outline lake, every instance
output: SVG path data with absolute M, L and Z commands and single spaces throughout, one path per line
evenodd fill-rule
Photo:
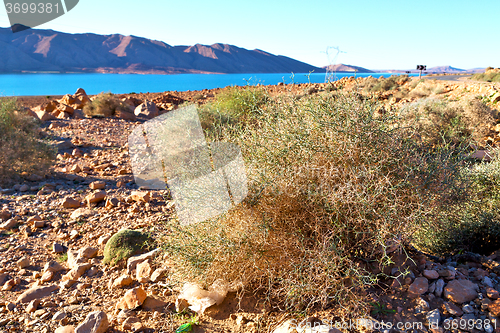
M 97 94 L 102 92 L 123 93 L 128 93 L 199 90 L 218 88 L 234 85 L 243 86 L 248 84 L 253 85 L 257 84 L 272 85 L 281 82 L 288 83 L 325 83 L 325 73 L 305 73 L 239 74 L 179 74 L 173 75 L 109 74 L 96 74 L 0 74 L 0 96 L 62 95 L 75 92 L 80 87 L 85 89 L 88 94 Z M 358 73 L 355 77 L 366 77 L 370 75 L 374 77 L 395 75 L 392 73 Z M 354 76 L 354 73 L 339 73 L 335 75 L 335 80 L 347 76 Z M 413 77 L 419 74 L 408 74 Z

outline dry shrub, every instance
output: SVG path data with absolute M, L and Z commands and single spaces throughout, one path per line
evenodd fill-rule
M 430 96 L 438 95 L 443 93 L 444 89 L 442 85 L 431 81 L 429 80 L 422 80 L 418 81 L 415 82 L 418 82 L 416 86 L 409 93 L 410 97 L 419 98 Z
M 30 116 L 17 105 L 15 100 L 0 100 L 0 183 L 4 183 L 8 184 L 14 182 L 23 173 L 43 175 L 46 174 L 55 157 L 55 153 L 51 146 L 41 140 L 39 127 L 34 118 Z
M 83 110 L 84 114 L 88 116 L 95 117 L 111 117 L 115 115 L 116 111 L 121 111 L 130 113 L 134 111 L 130 106 L 117 97 L 111 93 L 101 93 L 90 103 L 86 104 Z
M 470 97 L 459 101 L 449 101 L 434 99 L 423 99 L 404 107 L 401 111 L 405 123 L 416 128 L 423 141 L 432 145 L 440 145 L 468 143 L 470 139 L 476 144 L 484 144 L 484 139 L 489 133 L 491 127 L 495 125 L 495 112 L 491 109 L 477 97 Z
M 487 67 L 484 73 L 478 73 L 473 75 L 471 79 L 479 81 L 494 82 L 500 82 L 500 68 L 497 68 Z
M 219 139 L 236 142 L 242 147 L 249 179 L 249 195 L 243 203 L 218 219 L 181 228 L 171 221 L 163 240 L 169 258 L 177 264 L 175 280 L 184 281 L 195 281 L 207 286 L 219 278 L 232 282 L 242 281 L 247 290 L 262 291 L 272 303 L 287 309 L 303 310 L 316 306 L 342 305 L 348 315 L 354 316 L 363 311 L 364 303 L 358 293 L 378 280 L 367 268 L 366 261 L 386 265 L 391 262 L 385 251 L 391 242 L 408 242 L 421 221 L 436 203 L 445 202 L 454 195 L 453 180 L 456 155 L 442 151 L 436 153 L 416 143 L 411 129 L 397 126 L 402 120 L 392 115 L 376 115 L 377 106 L 359 99 L 359 95 L 329 94 L 299 99 L 292 97 L 284 97 L 267 103 L 266 110 L 259 113 L 258 121 L 249 125 L 239 133 L 222 131 Z M 428 195 L 430 190 L 443 195 Z
M 367 92 L 381 92 L 393 90 L 397 89 L 411 79 L 409 79 L 408 75 L 393 75 L 388 78 L 379 77 L 381 78 L 377 79 L 370 76 L 363 80 L 358 86 Z
M 500 246 L 500 159 L 494 158 L 491 163 L 476 163 L 462 169 L 463 186 L 468 200 L 444 206 L 423 222 L 422 227 L 415 235 L 413 243 L 423 251 L 441 256 L 451 255 L 466 251 L 488 255 L 497 250 Z

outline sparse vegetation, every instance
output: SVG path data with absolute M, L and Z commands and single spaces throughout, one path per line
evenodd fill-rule
M 104 254 L 103 263 L 112 265 L 116 265 L 126 260 L 130 257 L 147 251 L 149 248 L 148 244 L 149 238 L 148 234 L 135 230 L 123 229 L 112 236 L 106 244 L 104 250 Z
M 416 128 L 408 125 L 401 113 L 377 114 L 378 106 L 355 94 L 334 92 L 300 98 L 284 97 L 267 101 L 266 105 L 254 103 L 247 108 L 255 116 L 238 130 L 233 126 L 220 126 L 216 134 L 217 140 L 237 142 L 242 148 L 250 180 L 248 197 L 243 204 L 216 220 L 180 228 L 173 222 L 169 225 L 171 233 L 164 236 L 164 249 L 179 264 L 176 273 L 181 281 L 196 281 L 207 286 L 219 278 L 232 282 L 242 282 L 248 290 L 259 290 L 265 293 L 270 301 L 290 309 L 303 310 L 316 306 L 326 306 L 336 303 L 355 313 L 367 311 L 366 303 L 355 295 L 378 280 L 366 263 L 375 262 L 383 266 L 392 263 L 386 249 L 392 244 L 412 243 L 415 234 L 433 212 L 439 212 L 442 206 L 463 200 L 463 145 L 444 145 L 438 148 L 419 139 Z M 241 114 L 239 109 L 229 109 L 228 113 Z M 224 105 L 239 105 L 229 101 Z
M 219 133 L 222 128 L 226 128 L 233 127 L 238 128 L 253 120 L 265 105 L 269 98 L 265 89 L 261 87 L 247 86 L 245 87 L 232 87 L 226 90 L 222 93 L 218 95 L 215 102 L 202 107 L 200 111 L 200 119 L 202 126 L 206 131 L 209 137 L 213 137 Z
M 29 175 L 35 173 L 42 175 L 48 172 L 49 167 L 53 162 L 55 158 L 55 153 L 51 146 L 42 140 L 40 130 L 38 125 L 34 118 L 29 115 L 16 105 L 16 100 L 0 100 L 0 183 L 4 182 L 8 183 L 13 181 L 21 175 L 25 173 Z
M 117 111 L 129 112 L 133 112 L 132 108 L 127 104 L 122 101 L 117 97 L 111 93 L 101 93 L 90 103 L 86 104 L 83 110 L 84 114 L 88 116 L 105 117 L 109 117 L 114 116 Z
M 484 145 L 484 139 L 489 133 L 491 127 L 495 125 L 496 121 L 495 116 L 496 113 L 478 98 L 471 98 L 459 101 L 448 101 L 430 98 L 432 99 L 422 99 L 406 106 L 401 109 L 402 117 L 406 125 L 411 126 L 415 128 L 422 142 L 436 146 L 457 145 L 467 145 L 472 142 L 477 145 Z
M 473 80 L 491 82 L 500 82 L 500 68 L 487 67 L 484 73 L 478 73 L 473 75 L 472 78 Z

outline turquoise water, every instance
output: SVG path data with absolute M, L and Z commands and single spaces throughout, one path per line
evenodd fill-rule
M 166 75 L 114 74 L 0 74 L 0 96 L 62 95 L 75 92 L 80 87 L 85 89 L 88 94 L 97 94 L 102 92 L 123 93 L 128 93 L 199 90 L 218 88 L 234 85 L 260 84 L 267 85 L 276 84 L 280 82 L 289 83 L 320 83 L 325 82 L 325 73 L 313 73 L 309 75 L 305 73 L 274 73 L 272 74 L 188 74 Z M 382 76 L 387 77 L 394 74 L 386 73 L 377 73 L 365 74 L 361 73 L 355 76 L 360 77 L 372 76 L 377 77 Z M 355 75 L 348 73 L 336 73 L 336 79 Z M 414 76 L 419 74 L 409 74 Z

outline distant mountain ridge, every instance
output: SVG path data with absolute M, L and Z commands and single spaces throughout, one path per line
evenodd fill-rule
M 196 73 L 304 73 L 312 71 L 321 72 L 325 70 L 285 56 L 275 55 L 258 49 L 250 50 L 227 44 L 180 46 L 172 46 L 163 42 L 134 36 L 127 36 L 116 34 L 111 35 L 83 34 L 70 34 L 51 30 L 31 29 L 13 34 L 10 28 L 0 28 L 0 73 L 41 72 L 91 72 L 114 73 L 148 73 L 163 74 Z
M 323 67 L 324 69 L 332 71 L 341 73 L 344 72 L 349 72 L 368 73 L 374 73 L 374 71 L 362 67 L 350 65 L 347 65 L 340 63 L 339 64 L 331 65 Z

